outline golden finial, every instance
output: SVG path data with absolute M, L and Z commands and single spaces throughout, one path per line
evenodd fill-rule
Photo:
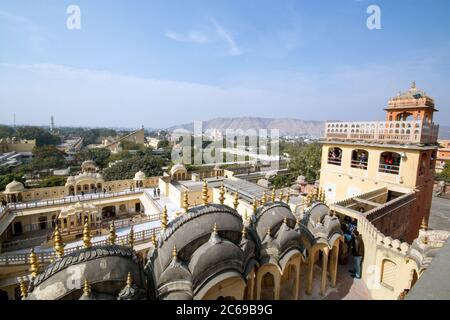
M 110 226 L 109 234 L 108 238 L 109 242 L 111 245 L 115 245 L 116 240 L 117 236 L 116 235 L 116 231 L 114 221 L 113 221 Z
M 286 226 L 287 224 L 287 217 L 284 217 L 283 222 Z
M 247 234 L 247 229 L 245 225 L 243 225 L 242 234 L 242 238 L 245 238 Z
M 214 233 L 216 233 L 218 229 L 217 228 L 217 223 L 214 223 L 213 230 Z
M 91 243 L 91 238 L 89 224 L 87 219 L 86 219 L 84 224 L 83 233 L 83 247 L 86 248 L 90 248 L 92 244 Z
M 203 180 L 202 193 L 202 200 L 204 206 L 208 205 L 208 189 L 206 180 Z
M 236 211 L 239 205 L 239 195 L 237 191 L 235 194 L 233 205 L 234 205 L 234 208 Z
M 21 280 L 20 283 L 20 288 L 21 296 L 22 300 L 26 298 L 28 295 L 28 290 L 26 286 L 24 281 Z
M 284 196 L 283 189 L 281 189 L 279 196 L 279 201 L 281 201 L 282 202 L 284 198 Z
M 289 189 L 286 197 L 286 203 L 289 204 L 290 200 L 290 191 Z
M 266 234 L 267 236 L 271 236 L 271 230 L 270 226 L 267 230 Z
M 168 207 L 164 206 L 161 217 L 161 224 L 162 230 L 166 230 L 167 229 L 168 221 L 168 215 L 167 208 Z
M 253 206 L 253 213 L 257 213 L 256 212 L 258 208 L 258 202 L 256 198 L 254 198 L 252 208 Z
M 172 253 L 172 255 L 174 258 L 178 256 L 176 255 L 178 255 L 176 246 L 174 245 Z
M 126 286 L 130 288 L 132 286 L 133 282 L 131 274 L 131 272 L 128 272 L 126 283 Z
M 225 200 L 225 189 L 223 183 L 220 188 L 220 194 L 219 201 L 221 205 L 223 205 Z
M 306 206 L 309 207 L 312 205 L 312 196 L 309 192 L 306 197 Z
M 183 207 L 184 213 L 187 213 L 189 208 L 188 197 L 188 193 L 186 192 L 188 191 L 184 192 L 183 199 Z
M 56 224 L 54 234 L 54 245 L 55 253 L 57 258 L 62 258 L 64 255 L 64 245 L 63 247 L 61 236 L 59 232 L 58 226 Z
M 134 243 L 134 230 L 133 226 L 132 226 L 129 233 L 128 238 L 128 242 L 131 247 L 133 247 Z
M 91 293 L 91 287 L 87 279 L 85 279 L 84 284 L 84 286 L 83 291 L 86 296 L 89 296 Z
M 428 225 L 427 225 L 425 217 L 424 216 L 421 222 L 420 229 L 426 231 L 428 230 Z
M 319 189 L 317 188 L 316 187 L 314 195 L 314 199 L 315 201 L 319 200 Z
M 151 239 L 152 244 L 156 249 L 157 245 L 157 241 L 155 232 L 153 232 Z
M 261 205 L 264 206 L 265 206 L 267 202 L 267 198 L 266 191 L 264 191 L 261 199 Z
M 276 196 L 276 194 L 275 187 L 273 187 L 271 195 L 271 202 L 275 202 Z
M 30 270 L 33 278 L 37 277 L 39 271 L 39 267 L 36 253 L 35 253 L 33 248 L 32 247 L 31 252 L 29 257 L 30 261 Z
M 247 209 L 245 209 L 243 219 L 244 222 L 247 221 L 248 217 Z

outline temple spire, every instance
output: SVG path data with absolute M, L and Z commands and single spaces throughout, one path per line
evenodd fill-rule
M 275 187 L 273 187 L 271 195 L 271 202 L 275 202 L 276 198 L 276 194 Z
M 234 206 L 234 208 L 236 211 L 239 205 L 239 195 L 237 191 L 236 191 L 233 204 Z
M 188 198 L 188 194 L 187 191 L 185 191 L 183 197 L 183 209 L 184 213 L 187 213 L 189 208 Z
M 39 264 L 38 266 L 37 256 L 32 247 L 29 258 L 30 260 L 30 271 L 32 275 L 32 278 L 36 278 L 38 274 L 39 270 Z
M 61 235 L 60 235 L 58 226 L 56 224 L 54 234 L 54 247 L 56 255 L 56 256 L 58 259 L 63 257 L 64 255 L 64 246 L 62 243 Z
M 255 197 L 253 201 L 252 208 L 253 206 L 253 213 L 255 214 L 258 208 L 258 201 L 256 197 Z
M 222 184 L 220 188 L 220 194 L 219 201 L 221 205 L 224 205 L 225 197 L 225 189 L 223 183 Z
M 266 205 L 267 201 L 266 191 L 264 191 L 261 199 L 261 205 L 264 206 Z
M 26 298 L 28 295 L 28 290 L 26 286 L 24 281 L 21 280 L 20 283 L 21 298 L 22 300 Z
M 115 245 L 116 240 L 117 236 L 116 235 L 116 231 L 114 221 L 113 221 L 110 226 L 109 234 L 108 238 L 109 242 L 111 245 Z
M 155 232 L 153 232 L 151 239 L 152 244 L 156 249 L 157 245 L 157 241 Z
M 133 282 L 131 274 L 131 272 L 128 272 L 126 284 L 126 286 L 130 288 L 132 286 Z
M 86 219 L 84 224 L 83 233 L 83 247 L 85 248 L 89 248 L 92 246 L 91 241 L 91 237 L 89 225 L 88 220 Z
M 163 231 L 167 229 L 168 221 L 168 217 L 167 208 L 168 207 L 164 206 L 161 217 L 161 227 Z
M 208 188 L 206 180 L 203 180 L 202 193 L 202 200 L 204 206 L 208 205 Z
M 134 230 L 133 225 L 130 230 L 130 232 L 128 236 L 128 241 L 130 246 L 133 247 L 134 243 Z

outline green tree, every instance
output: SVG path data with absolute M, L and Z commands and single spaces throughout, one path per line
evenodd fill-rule
M 60 137 L 50 134 L 48 131 L 36 126 L 22 126 L 17 129 L 16 134 L 19 138 L 24 139 L 36 139 L 36 146 L 55 145 L 61 143 Z
M 27 166 L 29 171 L 37 171 L 47 169 L 61 169 L 67 167 L 67 164 L 63 152 L 59 150 L 53 145 L 48 145 L 41 147 L 35 147 L 33 150 L 33 158 Z
M 14 130 L 12 127 L 5 125 L 0 125 L 0 138 L 5 138 L 14 136 L 15 131 Z
M 169 141 L 167 140 L 161 140 L 160 142 L 159 140 L 157 147 L 158 149 L 163 148 L 168 148 L 169 146 Z
M 78 164 L 80 164 L 84 161 L 88 160 L 92 160 L 101 168 L 103 168 L 107 166 L 110 160 L 111 153 L 109 149 L 104 148 L 100 148 L 98 149 L 85 149 L 81 151 L 76 154 L 75 158 Z
M 148 154 L 137 154 L 129 158 L 125 159 L 117 163 L 110 167 L 103 169 L 103 175 L 104 179 L 108 181 L 114 180 L 131 179 L 135 176 L 133 175 L 140 170 L 144 172 L 148 176 L 157 176 L 162 174 L 162 168 L 166 163 L 162 157 L 155 156 Z
M 295 176 L 302 175 L 306 177 L 307 181 L 313 181 L 318 179 L 320 170 L 321 162 L 321 146 L 316 143 L 312 143 L 306 145 L 299 153 L 292 155 L 291 161 L 289 164 L 289 169 L 291 174 Z
M 67 178 L 68 177 L 58 176 L 52 176 L 48 177 L 39 183 L 39 187 L 49 187 L 64 186 L 66 182 Z
M 441 179 L 447 182 L 450 182 L 450 161 L 446 161 L 443 169 L 439 175 L 437 176 Z
M 0 176 L 0 190 L 5 190 L 6 185 L 15 180 L 24 184 L 25 184 L 25 180 L 21 174 L 6 174 L 8 175 L 4 175 Z

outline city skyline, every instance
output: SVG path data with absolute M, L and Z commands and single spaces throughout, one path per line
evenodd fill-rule
M 54 115 L 57 126 L 85 126 L 165 128 L 198 120 L 205 120 L 221 117 L 242 117 L 287 118 L 307 120 L 344 120 L 341 114 L 349 114 L 348 120 L 383 119 L 382 108 L 386 106 L 388 99 L 409 88 L 413 80 L 435 100 L 437 108 L 436 123 L 450 125 L 450 112 L 446 107 L 450 102 L 447 90 L 450 84 L 449 67 L 450 27 L 445 15 L 450 7 L 449 2 L 439 1 L 432 7 L 421 1 L 376 2 L 381 12 L 381 30 L 369 30 L 366 25 L 368 1 L 324 1 L 318 4 L 299 1 L 259 2 L 257 8 L 254 4 L 225 1 L 211 3 L 174 1 L 170 2 L 155 1 L 128 6 L 118 1 L 103 4 L 80 1 L 43 2 L 17 1 L 0 4 L 0 117 L 2 123 L 12 124 L 14 112 L 18 123 L 37 125 L 49 124 L 50 115 Z M 81 30 L 69 30 L 66 26 L 67 6 L 77 4 L 81 11 Z

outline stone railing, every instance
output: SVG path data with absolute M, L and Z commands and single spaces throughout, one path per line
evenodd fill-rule
M 29 252 L 25 253 L 11 254 L 4 254 L 0 255 L 0 266 L 16 265 L 20 265 L 29 264 Z M 160 232 L 161 227 L 155 227 L 136 232 L 133 233 L 134 239 L 134 244 L 143 243 L 141 242 L 149 241 L 154 233 L 157 234 Z M 36 252 L 39 264 L 50 263 L 55 256 L 54 250 L 48 251 Z M 129 236 L 127 233 L 126 235 L 118 236 L 116 239 L 116 243 L 119 245 L 129 245 Z M 98 246 L 107 245 L 109 240 L 104 239 L 103 240 L 93 241 L 91 246 Z M 69 254 L 77 251 L 83 248 L 83 246 L 78 246 L 65 249 L 65 254 Z
M 386 122 L 327 122 L 325 125 L 325 138 L 328 140 L 346 140 L 353 141 L 384 142 L 393 142 L 405 144 L 433 144 L 437 142 L 439 126 L 432 123 L 428 124 L 421 121 L 390 121 Z
M 141 193 L 143 192 L 143 189 L 137 188 L 131 191 L 127 190 L 126 191 L 114 192 L 91 194 L 80 196 L 69 196 L 62 199 L 45 200 L 25 202 L 13 203 L 9 203 L 7 206 L 8 209 L 13 210 L 18 210 L 29 209 L 48 206 L 57 205 L 62 205 L 75 203 L 85 201 L 98 200 L 115 197 Z

